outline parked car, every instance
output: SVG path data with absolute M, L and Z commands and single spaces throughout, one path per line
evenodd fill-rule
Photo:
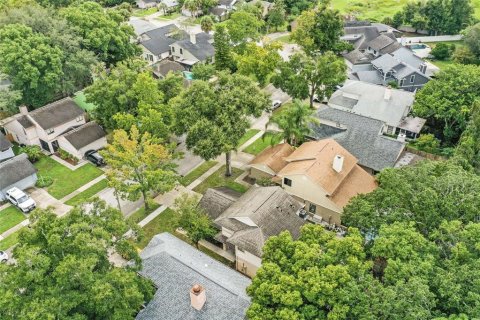
M 282 105 L 282 102 L 279 100 L 276 100 L 272 101 L 272 110 L 274 110 L 278 108 Z
M 17 187 L 13 187 L 6 192 L 6 198 L 14 205 L 19 208 L 22 212 L 27 213 L 35 209 L 36 208 L 36 204 L 34 200 L 28 195 Z
M 0 261 L 1 263 L 5 263 L 7 262 L 9 258 L 7 253 L 3 251 L 0 251 Z
M 84 154 L 85 159 L 89 161 L 97 166 L 104 166 L 105 164 L 105 162 L 102 156 L 95 150 L 89 150 Z

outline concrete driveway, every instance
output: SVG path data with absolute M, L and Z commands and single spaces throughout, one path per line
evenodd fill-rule
M 142 198 L 134 202 L 120 199 L 121 210 L 124 216 L 128 216 L 140 208 L 144 202 Z M 114 188 L 107 188 L 97 194 L 98 197 L 106 202 L 110 206 L 118 209 L 118 203 L 116 198 L 114 194 Z
M 64 215 L 73 208 L 65 204 L 64 204 L 50 195 L 46 190 L 39 188 L 31 188 L 26 190 L 27 192 L 32 198 L 36 203 L 39 208 L 46 209 L 51 207 L 56 215 L 60 217 Z

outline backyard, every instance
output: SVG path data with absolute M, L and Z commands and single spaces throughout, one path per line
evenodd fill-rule
M 225 174 L 226 166 L 224 165 L 211 175 L 200 184 L 193 189 L 193 191 L 204 194 L 208 188 L 222 187 L 226 187 L 242 193 L 246 192 L 248 189 L 248 187 L 233 181 L 241 175 L 244 171 L 240 169 L 232 167 L 232 176 L 226 178 Z
M 45 177 L 47 176 L 53 179 L 52 184 L 45 189 L 56 199 L 60 199 L 74 191 L 85 184 L 103 174 L 103 171 L 89 163 L 86 164 L 73 171 L 47 156 L 42 156 L 34 165 L 38 170 L 37 175 Z
M 14 206 L 10 206 L 0 211 L 0 234 L 1 234 L 6 231 L 15 226 L 26 219 L 26 216 L 19 210 Z
M 428 61 L 436 66 L 441 69 L 444 69 L 454 63 L 453 59 L 449 58 L 445 60 L 441 60 L 427 59 Z M 441 43 L 452 45 L 450 44 L 454 44 L 456 48 L 465 46 L 465 45 L 463 41 L 446 41 Z M 428 45 L 433 49 L 436 45 L 438 43 L 425 43 Z

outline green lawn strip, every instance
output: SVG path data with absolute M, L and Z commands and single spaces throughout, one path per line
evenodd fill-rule
M 281 134 L 279 133 L 275 133 L 267 132 L 264 136 L 258 139 L 244 150 L 244 152 L 249 153 L 254 155 L 258 155 L 259 153 L 268 147 L 272 145 L 275 145 L 281 142 L 282 138 Z
M 154 204 L 150 206 L 149 210 L 146 211 L 144 205 L 128 217 L 128 220 L 132 221 L 133 223 L 137 223 L 141 221 L 151 213 L 161 206 L 155 202 Z
M 0 234 L 6 231 L 20 223 L 26 219 L 26 216 L 18 209 L 14 206 L 10 206 L 0 211 Z
M 243 173 L 243 170 L 236 168 L 232 168 L 232 176 L 228 177 L 225 176 L 225 165 L 224 165 L 211 175 L 200 184 L 192 190 L 199 193 L 204 194 L 208 188 L 221 187 L 227 187 L 236 191 L 243 193 L 247 191 L 248 187 L 233 181 Z
M 38 169 L 37 175 L 48 176 L 53 179 L 53 184 L 46 188 L 51 195 L 57 199 L 60 199 L 69 194 L 94 179 L 103 174 L 103 171 L 89 163 L 73 171 L 47 156 L 44 156 L 33 165 Z
M 254 136 L 259 132 L 261 131 L 257 129 L 249 129 L 240 139 L 238 144 L 239 148 L 241 146 Z
M 152 8 L 145 9 L 141 9 L 135 10 L 133 11 L 132 16 L 137 17 L 144 17 L 148 15 L 150 15 L 154 13 L 158 12 L 158 10 L 156 7 L 152 7 Z
M 95 109 L 96 107 L 96 105 L 89 103 L 86 102 L 86 97 L 83 91 L 78 91 L 80 92 L 77 92 L 73 98 L 73 99 L 80 107 L 86 111 L 90 111 Z
M 201 176 L 206 172 L 217 164 L 217 162 L 212 160 L 213 161 L 206 161 L 204 162 L 199 166 L 190 172 L 185 176 L 181 178 L 180 177 L 180 182 L 183 186 L 187 186 Z
M 18 236 L 19 232 L 23 229 L 21 229 L 17 231 L 9 235 L 9 236 L 4 239 L 0 241 L 0 250 L 6 250 L 11 247 L 15 245 L 18 241 Z
M 82 192 L 78 194 L 66 202 L 64 203 L 71 206 L 75 206 L 89 199 L 101 191 L 108 187 L 108 181 L 105 179 L 103 179 Z
M 172 13 L 174 14 L 164 15 L 159 16 L 155 19 L 162 21 L 163 20 L 172 20 L 177 18 L 182 14 L 178 13 Z

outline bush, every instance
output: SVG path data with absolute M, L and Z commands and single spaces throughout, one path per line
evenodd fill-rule
M 443 43 L 439 43 L 435 45 L 436 46 L 432 49 L 431 53 L 435 58 L 436 59 L 441 60 L 445 60 L 451 57 L 453 52 L 455 49 L 455 45 L 453 45 L 453 50 L 451 45 Z
M 49 176 L 47 176 L 39 175 L 36 184 L 37 187 L 42 188 L 50 186 L 53 182 L 53 179 Z
M 422 134 L 414 143 L 414 144 L 419 150 L 424 151 L 428 153 L 437 153 L 440 146 L 440 142 L 438 139 L 437 140 L 433 134 Z
M 263 178 L 256 179 L 255 183 L 256 182 L 259 185 L 265 187 L 270 186 L 274 186 L 275 184 L 276 183 L 272 182 L 271 178 L 265 177 L 261 177 Z
M 38 161 L 42 155 L 43 155 L 40 147 L 36 145 L 28 145 L 30 146 L 25 146 L 20 148 L 20 152 L 23 153 L 27 154 L 28 159 L 33 163 L 34 162 Z
M 64 150 L 59 148 L 57 151 L 58 154 L 61 159 L 67 161 L 69 160 L 74 163 L 78 163 L 79 159 L 71 154 Z

